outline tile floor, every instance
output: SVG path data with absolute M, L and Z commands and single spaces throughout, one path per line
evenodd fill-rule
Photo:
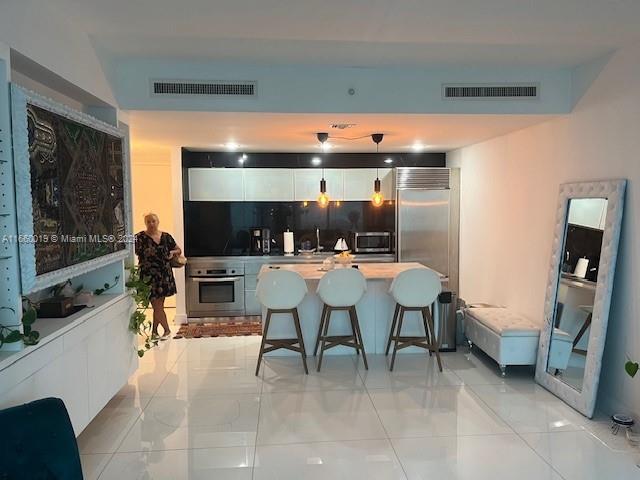
M 86 478 L 103 480 L 154 479 L 464 479 L 573 480 L 640 479 L 640 454 L 619 437 L 610 435 L 606 421 L 589 421 L 534 383 L 532 369 L 515 367 L 504 380 L 496 367 L 483 355 L 462 350 L 444 355 L 445 372 L 441 373 L 426 355 L 400 355 L 394 372 L 389 374 L 385 357 L 370 355 L 368 372 L 352 357 L 327 356 L 321 373 L 315 373 L 315 362 L 310 360 L 310 375 L 304 375 L 298 357 L 267 358 L 259 378 L 254 375 L 260 337 L 167 340 L 141 360 L 139 369 L 122 390 L 78 438 Z

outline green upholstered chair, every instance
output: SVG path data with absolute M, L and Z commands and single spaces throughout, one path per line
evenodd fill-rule
M 51 479 L 62 480 L 83 480 L 79 453 L 73 428 L 64 404 L 59 398 L 45 398 L 27 404 L 6 409 L 0 411 L 0 480 L 47 480 Z

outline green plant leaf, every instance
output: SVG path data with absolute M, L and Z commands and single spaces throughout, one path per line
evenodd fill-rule
M 25 311 L 22 317 L 22 321 L 23 325 L 31 325 L 36 321 L 37 315 L 35 308 L 31 307 Z
M 145 352 L 143 351 L 145 350 L 139 349 L 137 352 L 138 356 L 141 358 L 143 357 Z
M 14 343 L 19 341 L 22 340 L 22 335 L 20 331 L 16 330 L 12 330 L 9 334 L 5 336 L 4 341 L 4 343 Z
M 39 333 L 37 332 L 32 332 L 28 335 L 23 337 L 23 342 L 24 340 L 25 345 L 35 345 L 38 343 L 39 339 Z
M 625 370 L 628 375 L 633 378 L 637 373 L 640 368 L 640 364 L 636 362 L 628 361 L 625 364 Z

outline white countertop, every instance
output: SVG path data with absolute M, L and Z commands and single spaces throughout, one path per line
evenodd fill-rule
M 583 278 L 577 277 L 570 274 L 562 273 L 561 276 L 560 282 L 569 286 L 570 287 L 580 288 L 588 290 L 595 291 L 598 283 L 587 280 Z
M 393 263 L 367 263 L 359 264 L 355 262 L 367 280 L 389 280 L 394 278 L 401 272 L 409 269 L 418 268 L 428 268 L 417 262 Z M 277 265 L 263 265 L 260 270 L 259 275 L 274 268 L 278 269 L 295 271 L 301 275 L 306 281 L 318 280 L 327 272 L 320 269 L 322 265 L 314 264 L 284 264 L 280 263 Z M 334 268 L 352 268 L 349 266 L 346 267 L 336 264 Z M 447 280 L 446 276 L 439 274 L 443 281 Z

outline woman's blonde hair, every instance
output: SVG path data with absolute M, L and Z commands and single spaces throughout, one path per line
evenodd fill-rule
M 143 215 L 143 219 L 145 222 L 146 223 L 147 218 L 154 217 L 159 223 L 159 219 L 158 215 L 152 212 L 148 212 Z

